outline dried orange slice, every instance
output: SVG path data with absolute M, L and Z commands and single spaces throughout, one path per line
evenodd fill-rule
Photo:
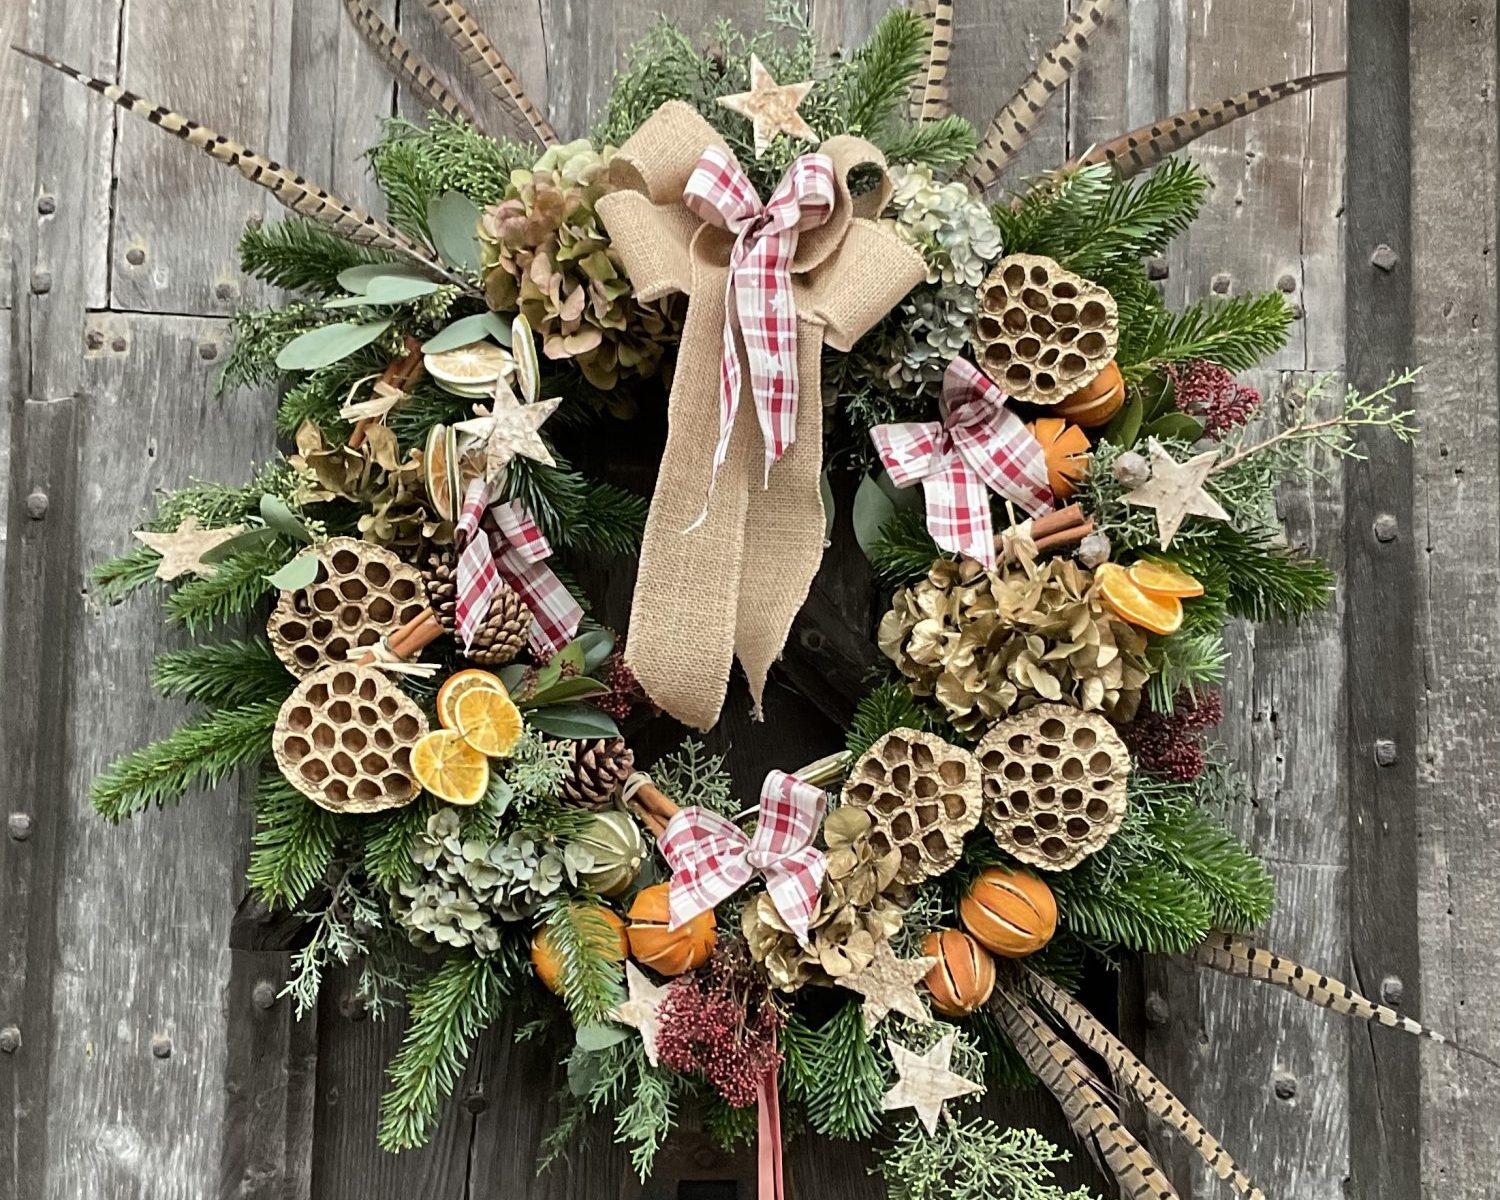
M 520 740 L 523 732 L 523 722 L 519 709 L 503 690 L 497 691 L 486 688 L 471 687 L 458 696 L 454 704 L 454 714 L 458 730 L 464 741 L 475 750 L 490 757 L 510 755 Z
M 488 341 L 479 341 L 451 350 L 425 355 L 424 362 L 427 373 L 437 382 L 467 388 L 480 388 L 492 384 L 503 375 L 509 374 L 514 369 L 514 360 L 508 351 Z
M 1087 475 L 1090 464 L 1090 443 L 1087 435 L 1081 428 L 1060 418 L 1049 417 L 1036 419 L 1029 427 L 1043 450 L 1051 490 L 1058 500 L 1065 500 L 1074 494 Z
M 507 694 L 503 682 L 493 673 L 478 668 L 461 670 L 450 676 L 440 687 L 436 697 L 436 709 L 440 725 L 447 729 L 457 731 L 458 725 L 455 708 L 458 698 L 468 691 L 478 688 Z
M 487 758 L 465 742 L 458 732 L 443 729 L 430 732 L 418 741 L 411 751 L 411 767 L 414 775 L 423 788 L 438 798 L 451 804 L 473 805 L 483 798 L 488 787 L 490 771 Z
M 1128 569 L 1129 576 L 1141 590 L 1151 594 L 1186 599 L 1204 595 L 1204 588 L 1201 582 L 1175 563 L 1157 559 L 1143 559 L 1131 565 Z
M 1143 591 L 1125 568 L 1113 563 L 1105 563 L 1095 570 L 1095 580 L 1099 587 L 1101 600 L 1108 609 L 1123 620 L 1154 633 L 1168 635 L 1180 628 L 1183 617 L 1182 603 L 1178 597 Z

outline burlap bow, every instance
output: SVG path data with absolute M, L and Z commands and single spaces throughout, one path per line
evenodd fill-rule
M 705 515 L 720 424 L 720 365 L 726 320 L 726 284 L 736 235 L 699 219 L 683 201 L 684 188 L 708 146 L 729 150 L 695 109 L 676 101 L 665 104 L 625 143 L 610 165 L 615 191 L 598 202 L 598 211 L 643 303 L 682 291 L 689 301 L 670 401 L 667 439 L 644 536 L 627 647 L 627 662 L 655 703 L 689 726 L 707 730 L 719 717 L 734 656 L 743 664 L 757 709 L 768 673 L 809 590 L 822 556 L 824 519 L 819 483 L 822 463 L 820 357 L 824 342 L 845 352 L 926 275 L 921 254 L 875 221 L 891 193 L 880 151 L 862 139 L 840 135 L 819 147 L 834 166 L 835 198 L 828 220 L 800 233 L 791 267 L 796 316 L 796 365 L 800 394 L 792 443 L 765 475 L 762 436 L 751 405 L 740 404 Z M 877 185 L 855 198 L 849 190 L 849 174 L 862 166 L 878 174 Z

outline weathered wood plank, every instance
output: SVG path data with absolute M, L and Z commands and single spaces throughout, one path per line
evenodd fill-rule
M 1500 578 L 1495 529 L 1500 526 L 1496 400 L 1497 332 L 1495 237 L 1497 207 L 1496 12 L 1491 4 L 1448 0 L 1412 5 L 1410 27 L 1413 234 L 1410 250 L 1414 338 L 1410 356 L 1424 368 L 1413 399 L 1421 431 L 1414 453 L 1415 483 L 1413 522 L 1398 532 L 1416 558 L 1417 717 L 1414 734 L 1401 738 L 1398 751 L 1415 764 L 1422 986 L 1420 1011 L 1408 988 L 1402 1007 L 1492 1055 L 1500 1054 L 1500 922 L 1495 867 L 1500 851 L 1492 797 L 1500 766 L 1493 734 L 1500 716 L 1496 617 Z M 1500 1110 L 1500 1076 L 1455 1054 L 1422 1054 L 1422 1194 L 1476 1200 L 1492 1192 L 1500 1175 L 1500 1131 L 1484 1115 Z

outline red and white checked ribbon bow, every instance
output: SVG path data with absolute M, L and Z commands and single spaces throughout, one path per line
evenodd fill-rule
M 687 807 L 674 815 L 660 836 L 658 844 L 673 873 L 669 891 L 669 928 L 675 929 L 728 898 L 758 874 L 764 875 L 767 891 L 778 913 L 801 943 L 807 944 L 810 920 L 817 906 L 826 866 L 825 855 L 812 844 L 825 812 L 826 796 L 822 790 L 782 771 L 769 772 L 761 790 L 758 824 L 751 838 L 727 818 L 700 807 Z
M 763 434 L 766 472 L 794 441 L 798 398 L 797 325 L 790 270 L 801 231 L 823 224 L 833 211 L 836 193 L 833 160 L 822 154 L 806 154 L 797 159 L 765 205 L 746 176 L 722 147 L 707 147 L 683 190 L 684 205 L 702 220 L 737 235 L 729 261 L 720 378 L 720 431 L 712 462 L 710 487 L 726 457 L 741 393 L 742 367 L 735 336 L 736 325 L 743 335 L 756 414 Z
M 502 580 L 518 593 L 533 615 L 527 643 L 535 655 L 545 656 L 563 648 L 574 638 L 583 616 L 582 608 L 543 561 L 551 555 L 551 547 L 520 500 L 490 506 L 488 481 L 480 477 L 470 483 L 454 534 L 461 548 L 457 564 L 456 625 L 466 651 L 487 614 Z M 496 558 L 495 541 L 504 547 Z
M 894 484 L 904 488 L 920 481 L 924 488 L 928 530 L 941 548 L 970 556 L 988 568 L 996 566 L 996 556 L 988 488 L 1016 503 L 1031 516 L 1039 516 L 1055 507 L 1042 446 L 1017 414 L 1005 407 L 1005 394 L 970 362 L 961 358 L 953 360 L 946 369 L 940 406 L 942 421 L 880 425 L 871 429 L 871 437 Z

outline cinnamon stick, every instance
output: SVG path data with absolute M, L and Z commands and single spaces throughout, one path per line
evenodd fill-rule
M 638 787 L 626 804 L 654 836 L 660 837 L 673 816 L 679 811 L 679 807 L 652 783 L 646 781 Z
M 1033 543 L 1038 551 L 1056 548 L 1060 546 L 1078 543 L 1095 530 L 1094 520 L 1090 518 L 1077 525 L 1058 530 L 1040 538 L 1033 537 Z
M 399 659 L 409 659 L 418 653 L 427 645 L 443 634 L 444 629 L 436 613 L 428 608 L 387 637 L 386 646 Z M 378 657 L 374 649 L 365 651 L 356 661 L 356 665 L 369 665 L 374 663 Z
M 421 344 L 415 337 L 407 336 L 404 340 L 405 352 L 402 356 L 390 362 L 380 377 L 379 382 L 404 392 L 424 370 L 424 360 L 421 350 Z M 360 420 L 352 431 L 347 444 L 352 449 L 358 450 L 367 438 L 369 426 L 378 418 L 367 417 Z
M 1031 525 L 1031 535 L 1034 542 L 1041 546 L 1041 539 L 1059 531 L 1079 524 L 1084 520 L 1083 511 L 1080 504 L 1075 503 L 1034 519 Z

